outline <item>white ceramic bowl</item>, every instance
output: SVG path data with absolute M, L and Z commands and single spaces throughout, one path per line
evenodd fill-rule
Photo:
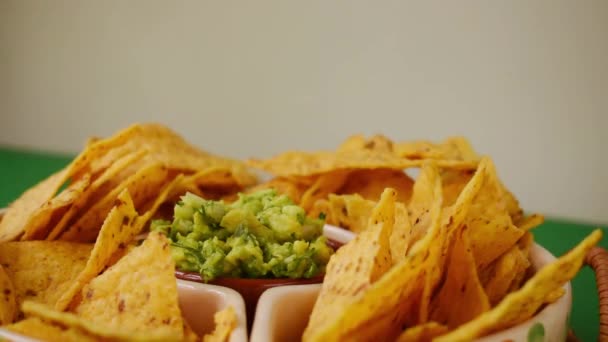
M 235 310 L 238 321 L 237 326 L 231 334 L 230 342 L 247 342 L 247 333 L 245 307 L 242 297 L 235 291 L 228 288 L 179 280 L 177 280 L 179 296 L 179 303 L 184 317 L 193 330 L 201 337 L 214 330 L 214 322 L 213 317 L 215 313 L 231 305 Z M 40 341 L 22 335 L 11 332 L 5 329 L 0 329 L 0 339 L 4 338 L 10 341 L 19 342 L 35 342 Z
M 286 286 L 269 289 L 263 293 L 259 300 L 250 337 L 250 342 L 295 341 L 300 340 L 321 287 L 321 283 L 311 285 L 302 285 Z M 542 341 L 565 341 L 568 329 L 568 317 L 571 310 L 572 302 L 571 286 L 568 282 L 564 286 L 565 294 L 559 300 L 547 306 L 534 317 L 511 328 L 478 339 L 479 342 L 528 341 L 537 339 L 528 339 L 529 334 L 544 334 Z M 531 250 L 532 265 L 536 270 L 555 260 L 555 257 L 542 247 L 535 244 Z M 326 226 L 325 234 L 340 242 L 348 242 L 335 237 L 340 236 L 351 239 L 353 235 L 339 235 L 343 232 L 335 231 L 337 227 Z

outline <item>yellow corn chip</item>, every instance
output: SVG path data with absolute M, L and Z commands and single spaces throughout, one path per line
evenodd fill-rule
M 529 318 L 545 303 L 552 298 L 550 294 L 555 291 L 573 278 L 582 265 L 587 252 L 600 241 L 602 234 L 601 230 L 597 229 L 572 250 L 554 262 L 542 268 L 531 278 L 525 284 L 521 289 L 506 296 L 496 307 L 461 326 L 449 333 L 438 338 L 437 341 L 468 341 L 487 334 L 512 326 Z
M 349 174 L 345 184 L 336 192 L 339 194 L 358 194 L 367 199 L 377 201 L 384 189 L 389 187 L 395 189 L 398 194 L 397 201 L 407 203 L 410 199 L 414 182 L 402 170 L 383 169 L 367 170 L 363 170 L 356 170 Z
M 24 233 L 20 240 L 36 240 L 45 239 L 53 227 L 78 199 L 90 184 L 90 175 L 86 174 L 82 178 L 72 183 L 58 195 L 47 202 L 34 212 L 25 225 L 24 229 Z
M 0 294 L 1 298 L 0 303 L 0 325 L 4 325 L 12 323 L 15 319 L 17 315 L 17 310 L 18 308 L 15 296 L 16 296 L 15 289 L 11 280 L 7 274 L 2 266 L 0 264 Z
M 333 171 L 352 169 L 389 169 L 402 170 L 409 167 L 420 165 L 420 161 L 414 161 L 402 158 L 390 152 L 382 151 L 373 151 L 365 149 L 354 149 L 335 153 L 323 151 L 310 153 L 308 152 L 290 151 L 279 155 L 267 160 L 257 160 L 253 159 L 248 161 L 249 165 L 261 169 L 279 177 L 303 177 L 317 175 Z
M 178 302 L 177 285 L 174 274 L 175 266 L 170 251 L 169 242 L 162 234 L 155 232 L 149 235 L 142 245 L 134 249 L 102 274 L 94 279 L 82 289 L 82 300 L 73 311 L 84 320 L 88 320 L 112 331 L 123 331 L 133 333 L 144 333 L 161 336 L 172 336 L 178 339 L 183 338 L 183 321 Z
M 304 340 L 319 340 L 328 330 L 332 330 L 337 318 L 345 314 L 344 310 L 346 306 L 362 296 L 365 290 L 371 286 L 375 281 L 391 267 L 391 261 L 389 241 L 394 222 L 394 207 L 396 195 L 395 190 L 387 189 L 374 209 L 369 221 L 370 227 L 357 235 L 355 239 L 343 246 L 331 257 L 326 269 L 326 273 L 322 288 L 315 304 L 303 337 Z
M 24 193 L 14 202 L 10 205 L 3 218 L 0 222 L 0 243 L 17 239 L 22 235 L 26 224 L 33 213 L 41 207 L 45 203 L 52 198 L 67 179 L 67 168 L 52 175 L 35 186 L 31 188 Z
M 359 134 L 348 137 L 338 148 L 339 153 L 340 152 L 356 150 L 362 150 L 383 151 L 392 152 L 393 148 L 393 143 L 390 139 L 385 136 L 377 134 L 372 136 L 367 140 L 363 134 Z
M 374 201 L 364 199 L 359 195 L 338 195 L 330 194 L 327 200 L 318 200 L 310 212 L 312 217 L 317 217 L 321 213 L 326 214 L 326 222 L 352 231 L 358 233 L 368 228 L 369 219 L 376 204 Z
M 426 323 L 409 328 L 402 332 L 400 336 L 398 337 L 397 342 L 430 342 L 434 338 L 438 336 L 442 335 L 448 332 L 448 328 L 447 327 L 436 322 L 430 322 Z
M 512 247 L 525 232 L 514 225 L 505 205 L 501 200 L 504 196 L 503 189 L 498 181 L 494 165 L 489 158 L 485 158 L 481 161 L 487 164 L 485 169 L 486 177 L 483 186 L 475 198 L 467 216 L 465 223 L 469 228 L 471 243 L 472 248 L 478 268 L 483 268 L 489 264 Z
M 62 327 L 45 322 L 38 318 L 28 318 L 6 327 L 8 330 L 30 337 L 49 342 L 91 342 L 99 340 L 77 329 L 71 328 L 66 329 Z
M 25 241 L 23 242 L 11 242 L 0 244 L 0 262 L 10 277 L 12 281 L 18 306 L 25 300 L 30 300 L 49 305 L 55 305 L 60 296 L 65 292 L 84 267 L 93 245 L 65 242 Z
M 305 211 L 309 211 L 317 200 L 322 198 L 326 198 L 329 194 L 334 193 L 344 184 L 348 176 L 348 171 L 342 170 L 319 175 L 319 177 L 313 185 L 303 193 L 300 203 L 300 205 Z
M 446 269 L 447 274 L 446 279 L 437 296 L 434 300 L 432 304 L 431 320 L 441 323 L 452 329 L 474 318 L 490 309 L 490 303 L 478 278 L 475 261 L 472 254 L 468 238 L 466 226 L 460 226 L 462 227 L 453 233 L 456 235 L 451 244 L 449 262 Z
M 415 160 L 419 159 L 423 160 L 428 159 L 434 159 L 439 166 L 446 167 L 474 168 L 479 160 L 479 157 L 465 138 L 461 137 L 454 137 L 446 139 L 443 143 L 437 144 L 427 141 L 423 141 L 407 142 L 394 144 L 393 148 L 396 154 L 402 157 Z
M 120 250 L 124 249 L 128 243 L 132 241 L 135 236 L 141 232 L 135 223 L 138 216 L 128 191 L 124 190 L 118 197 L 115 204 L 116 205 L 110 212 L 104 222 L 96 242 L 85 267 L 68 289 L 55 304 L 55 308 L 60 311 L 65 310 L 83 286 L 105 269 L 108 266 L 113 254 Z
M 230 338 L 231 333 L 237 325 L 237 318 L 234 310 L 231 306 L 216 313 L 214 316 L 215 327 L 213 332 L 204 336 L 203 341 L 206 342 L 227 342 Z
M 534 214 L 532 215 L 524 218 L 520 224 L 518 225 L 519 229 L 526 231 L 533 229 L 540 225 L 544 222 L 544 216 L 540 214 Z
M 49 240 L 55 240 L 64 232 L 65 228 L 72 218 L 79 212 L 86 210 L 91 207 L 92 203 L 96 203 L 102 199 L 105 195 L 113 190 L 120 183 L 123 178 L 128 177 L 128 175 L 122 175 L 123 171 L 133 165 L 145 155 L 148 151 L 140 151 L 123 156 L 117 160 L 110 166 L 96 179 L 92 183 L 80 196 L 63 216 L 59 222 L 52 228 L 46 239 Z
M 166 181 L 168 174 L 168 170 L 160 164 L 152 164 L 139 170 L 138 172 L 127 179 L 119 186 L 97 203 L 74 223 L 61 237 L 61 240 L 71 241 L 86 242 L 94 241 L 98 234 L 104 220 L 112 208 L 115 204 L 117 198 L 123 191 L 128 190 L 131 200 L 135 206 L 140 206 L 156 194 Z
M 71 329 L 76 332 L 81 332 L 84 334 L 94 336 L 96 341 L 180 341 L 182 338 L 172 332 L 162 331 L 153 331 L 139 332 L 131 331 L 129 327 L 120 329 L 112 328 L 102 325 L 94 321 L 89 320 L 70 312 L 65 312 L 59 311 L 43 304 L 27 301 L 22 304 L 22 311 L 26 314 L 27 320 L 34 319 L 38 319 Z M 183 327 L 179 330 L 183 332 Z
M 390 239 L 390 250 L 393 264 L 396 264 L 400 262 L 406 257 L 411 237 L 412 228 L 407 208 L 404 204 L 399 202 L 395 204 L 395 221 L 392 233 Z

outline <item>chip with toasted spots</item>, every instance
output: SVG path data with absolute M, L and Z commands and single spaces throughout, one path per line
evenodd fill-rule
M 84 267 L 92 249 L 92 245 L 66 242 L 32 241 L 16 241 L 0 244 L 0 263 L 7 273 L 14 287 L 16 299 L 18 305 L 27 300 L 54 306 L 57 301 L 68 288 Z
M 387 189 L 373 210 L 369 222 L 369 227 L 361 232 L 356 238 L 341 248 L 331 257 L 327 267 L 323 285 L 312 312 L 309 323 L 304 334 L 304 339 L 318 340 L 338 327 L 336 320 L 349 313 L 345 309 L 351 304 L 359 299 L 367 289 L 383 275 L 392 265 L 390 253 L 390 236 L 392 232 L 394 221 L 394 210 L 396 194 L 394 190 Z
M 124 190 L 118 197 L 113 208 L 106 218 L 100 231 L 94 246 L 88 259 L 85 267 L 67 290 L 62 295 L 55 305 L 56 309 L 61 311 L 66 309 L 83 286 L 103 271 L 108 266 L 113 255 L 127 246 L 140 231 L 141 229 L 135 224 L 138 216 L 128 191 Z
M 30 217 L 24 228 L 24 233 L 21 240 L 34 240 L 45 239 L 49 234 L 51 230 L 81 196 L 85 190 L 89 187 L 91 180 L 90 174 L 85 174 L 82 178 L 77 180 L 66 187 L 63 191 L 43 205 L 37 210 Z

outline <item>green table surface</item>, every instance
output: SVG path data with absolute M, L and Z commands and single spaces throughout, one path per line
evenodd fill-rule
M 71 160 L 73 156 L 42 153 L 0 147 L 0 199 L 0 207 L 5 207 L 25 190 L 64 166 Z M 598 301 L 593 272 L 586 266 L 572 282 L 573 292 L 573 308 L 571 318 L 571 324 L 577 336 L 583 341 L 592 341 L 597 340 L 599 322 L 598 317 Z M 545 223 L 534 230 L 535 240 L 555 255 L 562 255 L 597 227 L 570 221 L 547 219 Z M 603 247 L 608 248 L 608 236 L 600 243 Z M 604 228 L 605 236 L 608 231 Z

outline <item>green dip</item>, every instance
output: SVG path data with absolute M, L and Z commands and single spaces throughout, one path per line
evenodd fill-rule
M 301 207 L 297 206 L 286 195 L 278 195 L 271 189 L 245 195 L 239 193 L 239 199 L 233 203 L 227 204 L 222 201 L 207 200 L 190 193 L 185 194 L 174 208 L 174 221 L 154 220 L 151 225 L 151 230 L 161 231 L 169 237 L 172 242 L 172 254 L 178 270 L 199 273 L 206 282 L 218 277 L 267 278 L 309 278 L 323 273 L 326 265 L 334 249 L 326 245 L 326 239 L 322 234 L 323 220 L 308 218 Z

